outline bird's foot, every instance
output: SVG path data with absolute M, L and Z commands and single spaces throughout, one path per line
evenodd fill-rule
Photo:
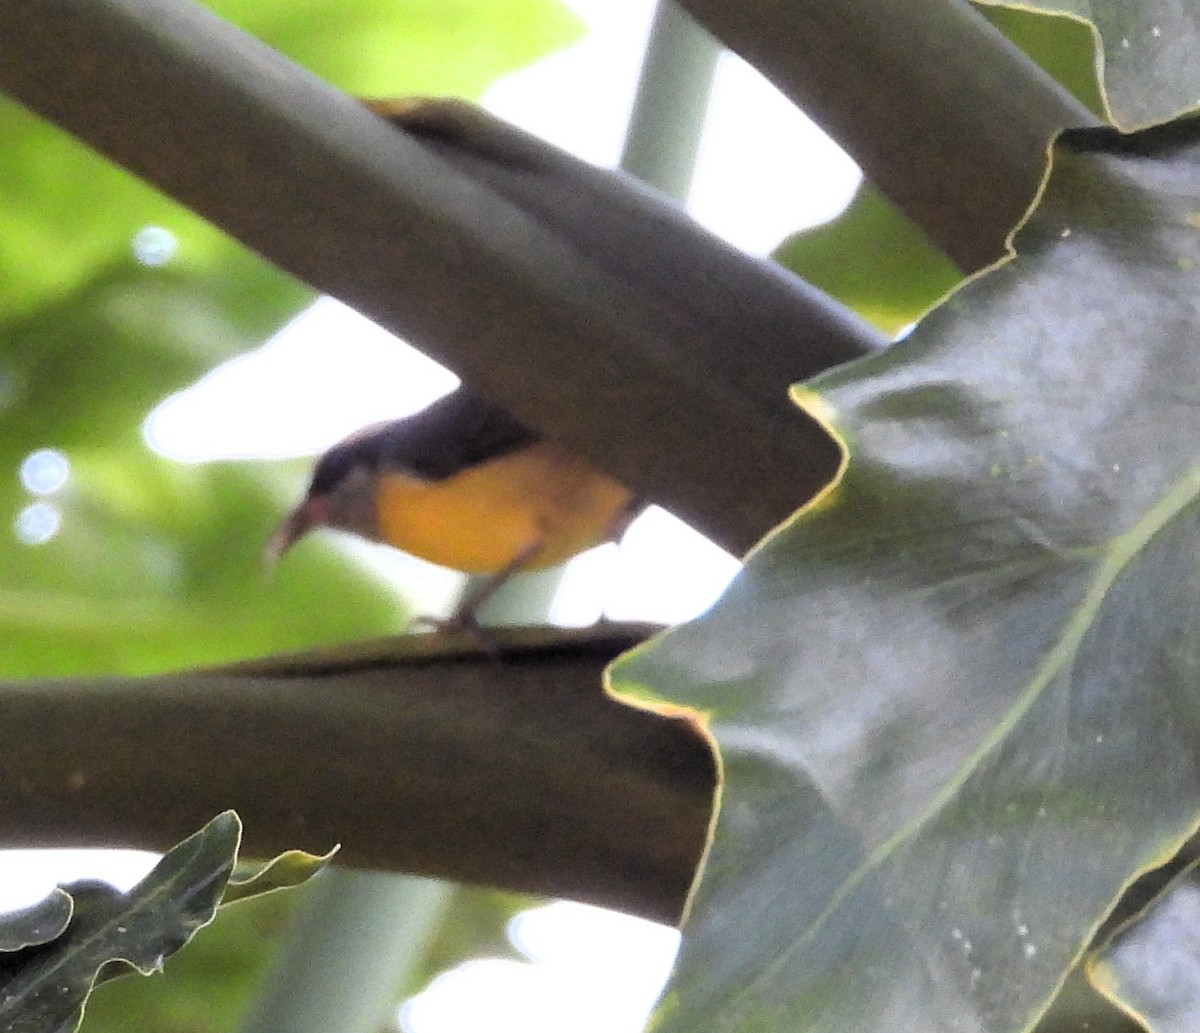
M 498 644 L 483 625 L 479 623 L 473 611 L 461 609 L 448 617 L 439 617 L 428 615 L 414 617 L 409 625 L 412 630 L 426 629 L 434 633 L 466 638 L 488 654 L 498 655 L 500 651 Z

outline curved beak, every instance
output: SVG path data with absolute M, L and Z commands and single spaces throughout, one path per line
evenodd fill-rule
M 269 568 L 273 568 L 285 551 L 312 529 L 328 522 L 328 502 L 320 497 L 308 496 L 286 516 L 265 546 L 265 559 Z

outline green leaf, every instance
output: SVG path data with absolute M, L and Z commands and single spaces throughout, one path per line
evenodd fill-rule
M 1149 1033 L 1190 1033 L 1200 1012 L 1200 885 L 1194 865 L 1172 881 L 1146 911 L 1122 928 L 1088 965 L 1089 978 L 1101 990 L 1139 1020 Z
M 1015 237 L 1016 258 L 971 281 L 891 351 L 821 376 L 798 395 L 841 438 L 850 458 L 838 483 L 760 546 L 714 610 L 619 664 L 614 675 L 625 690 L 680 702 L 704 714 L 721 749 L 725 778 L 720 814 L 695 895 L 676 977 L 661 1010 L 661 1030 L 1023 1031 L 1045 1008 L 1132 876 L 1170 855 L 1196 826 L 1200 783 L 1196 770 L 1200 524 L 1199 406 L 1200 120 L 1191 120 L 1126 138 L 1105 130 L 1069 134 L 1060 142 L 1039 210 Z
M 65 929 L 71 918 L 73 905 L 70 895 L 57 888 L 40 902 L 20 910 L 0 915 L 0 952 L 11 952 L 46 943 L 56 939 Z
M 170 851 L 148 876 L 126 894 L 100 882 L 79 882 L 64 888 L 74 901 L 74 912 L 64 933 L 48 943 L 0 957 L 0 1027 L 8 1033 L 54 1033 L 76 1029 L 82 1016 L 84 1004 L 94 984 L 135 970 L 147 975 L 162 969 L 163 962 L 213 917 L 234 864 L 242 826 L 234 812 L 225 812 Z
M 935 248 L 922 231 L 869 185 L 862 185 L 846 210 L 829 222 L 793 235 L 774 252 L 774 259 L 856 312 L 876 327 L 893 337 L 910 325 L 963 278 L 955 266 Z
M 362 96 L 401 96 L 413 93 L 478 97 L 491 82 L 580 37 L 582 23 L 558 0 L 440 0 L 436 2 L 397 4 L 391 0 L 344 0 L 333 7 L 325 0 L 265 3 L 260 0 L 204 0 L 206 6 L 345 91 Z
M 1095 989 L 1085 976 L 1086 960 L 1080 962 L 1069 974 L 1050 1007 L 1030 1033 L 1145 1033 L 1141 1026 Z
M 301 884 L 328 865 L 337 852 L 337 846 L 324 855 L 316 855 L 298 850 L 287 851 L 268 862 L 245 871 L 239 870 L 234 873 L 227 885 L 221 902 L 223 906 L 281 889 L 292 888 Z
M 233 908 L 222 908 L 216 921 L 204 929 L 173 957 L 166 979 L 116 979 L 98 987 L 88 1001 L 82 1033 L 129 1033 L 131 1016 L 137 1016 L 137 1033 L 232 1033 L 262 983 L 280 943 L 292 925 L 294 910 L 302 905 L 308 886 L 289 893 L 274 893 L 250 899 Z
M 250 878 L 232 882 L 243 826 L 234 811 L 226 811 L 172 849 L 143 880 L 125 894 L 101 882 L 76 882 L 56 892 L 66 901 L 70 922 L 56 922 L 58 932 L 30 940 L 28 946 L 0 955 L 0 1027 L 7 1033 L 45 1033 L 76 1030 L 92 987 L 135 971 L 147 976 L 162 969 L 164 962 L 212 920 L 219 906 L 300 884 L 325 865 L 327 859 L 292 850 L 264 865 Z M 62 903 L 52 896 L 53 906 L 61 910 Z
M 1019 4 L 1003 0 L 1002 6 L 1073 17 L 1091 25 L 1102 60 L 1104 101 L 1114 123 L 1129 129 L 1163 122 L 1200 105 L 1200 62 L 1195 61 L 1200 44 L 1200 10 L 1193 4 L 1167 0 L 1023 0 Z M 1065 79 L 1065 85 L 1072 89 L 1072 79 Z M 998 0 L 976 0 L 990 5 Z
M 82 1033 L 127 1033 L 131 1016 L 137 1016 L 137 1033 L 232 1033 L 247 1023 L 248 1008 L 258 1006 L 263 980 L 272 969 L 275 953 L 304 931 L 312 916 L 312 893 L 321 891 L 315 882 L 285 894 L 270 893 L 221 910 L 219 916 L 172 959 L 166 980 L 116 980 L 99 987 L 88 1003 Z M 506 924 L 516 912 L 537 902 L 529 898 L 480 888 L 456 887 L 441 919 L 412 958 L 398 959 L 396 1004 L 422 988 L 444 970 L 472 957 L 520 957 L 503 935 Z

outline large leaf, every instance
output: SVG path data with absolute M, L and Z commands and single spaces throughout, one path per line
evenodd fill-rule
M 1163 121 L 1200 106 L 1200 63 L 1195 58 L 1200 45 L 1200 10 L 1194 4 L 1177 0 L 1023 0 L 1018 4 L 1003 0 L 976 0 L 979 2 L 1076 17 L 1090 24 L 1095 34 L 1106 104 L 1116 124 L 1130 129 Z
M 1200 524 L 1199 406 L 1200 120 L 1126 137 L 1103 130 L 1072 134 L 1060 144 L 1039 211 L 1015 238 L 1016 257 L 964 287 L 891 352 L 831 372 L 798 394 L 843 440 L 849 460 L 837 484 L 762 546 L 712 612 L 617 666 L 617 685 L 689 705 L 705 715 L 722 752 L 725 780 L 719 820 L 695 896 L 676 978 L 662 1008 L 662 1029 L 1008 1032 L 1023 1029 L 1043 1010 L 1130 877 L 1175 851 L 1200 814 L 1200 777 L 1196 769 Z
M 1081 961 L 1067 977 L 1049 1009 L 1029 1033 L 1145 1033 L 1142 1027 L 1125 1012 L 1099 993 L 1085 976 L 1086 961 Z

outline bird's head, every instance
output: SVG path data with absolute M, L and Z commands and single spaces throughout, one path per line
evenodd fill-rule
M 371 427 L 337 444 L 322 456 L 316 464 L 306 496 L 284 519 L 268 543 L 267 558 L 274 562 L 293 544 L 315 527 L 329 527 L 350 532 L 372 541 L 381 541 L 377 507 L 377 492 L 380 472 L 378 456 L 373 437 L 376 427 Z

